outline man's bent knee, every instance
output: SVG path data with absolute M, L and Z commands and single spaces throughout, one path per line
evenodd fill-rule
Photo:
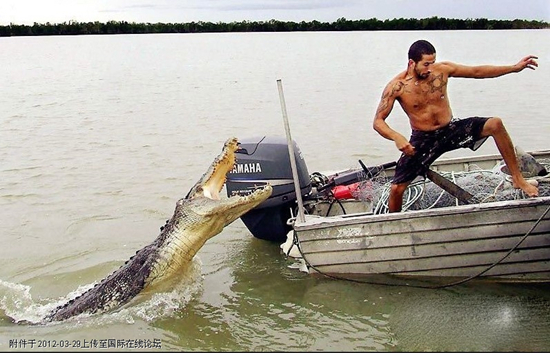
M 402 183 L 400 184 L 391 184 L 391 186 L 390 190 L 391 194 L 399 195 L 403 195 L 403 194 L 406 189 L 408 185 L 408 183 Z
M 504 131 L 505 129 L 504 123 L 500 117 L 490 117 L 486 122 L 483 127 L 482 134 L 484 136 L 491 136 L 500 132 Z

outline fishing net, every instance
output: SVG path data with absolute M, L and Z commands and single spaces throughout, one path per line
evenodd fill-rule
M 442 176 L 448 179 L 474 196 L 470 203 L 479 203 L 523 199 L 527 197 L 522 190 L 513 188 L 510 175 L 504 172 L 506 170 L 504 164 L 500 164 L 491 170 L 484 170 L 472 165 L 470 172 L 437 172 Z M 427 179 L 413 181 L 406 190 L 403 196 L 403 211 L 435 208 L 460 205 L 460 201 L 437 185 Z M 391 179 L 382 173 L 371 179 L 361 181 L 353 196 L 357 199 L 367 202 L 372 202 L 374 214 L 387 213 Z M 538 177 L 539 196 L 550 196 L 550 179 L 546 177 Z M 546 170 L 550 170 L 550 160 L 544 159 L 538 161 Z

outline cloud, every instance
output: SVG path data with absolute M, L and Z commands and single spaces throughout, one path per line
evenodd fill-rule
M 117 0 L 104 3 L 104 8 L 100 9 L 101 13 L 130 21 L 143 21 L 180 22 L 201 20 L 206 21 L 221 21 L 266 20 L 274 18 L 284 20 L 311 20 L 315 19 L 326 20 L 336 13 L 344 16 L 346 11 L 353 14 L 353 7 L 362 6 L 362 0 L 160 0 L 152 2 L 151 0 Z
M 345 7 L 349 8 L 358 5 L 359 1 L 318 0 L 288 0 L 278 1 L 262 0 L 260 1 L 250 0 L 248 1 L 233 2 L 217 1 L 221 4 L 216 7 L 220 10 L 229 10 L 233 11 L 238 10 L 309 10 L 314 11 L 320 9 L 341 8 Z
M 275 19 L 285 21 L 310 21 L 314 20 L 331 22 L 343 17 L 350 19 L 361 19 L 376 18 L 380 19 L 441 17 L 454 18 L 524 19 L 550 21 L 550 0 L 370 0 L 77 0 L 1 0 L 0 5 L 0 24 L 16 23 L 21 24 L 43 23 L 47 22 L 58 23 L 71 20 L 78 21 L 105 21 L 114 20 L 136 22 L 184 22 L 199 21 L 226 22 L 252 20 L 257 21 Z
M 345 1 L 339 0 L 242 0 L 238 1 L 226 0 L 188 0 L 184 1 L 170 0 L 161 0 L 154 3 L 135 3 L 138 1 L 132 1 L 127 4 L 122 3 L 114 8 L 110 8 L 103 11 L 111 11 L 122 12 L 130 10 L 195 10 L 218 11 L 247 11 L 256 10 L 260 11 L 271 10 L 303 10 L 314 11 L 319 9 L 340 8 L 347 8 L 359 5 L 361 0 L 349 0 Z

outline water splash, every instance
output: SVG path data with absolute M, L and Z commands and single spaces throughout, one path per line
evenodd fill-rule
M 7 282 L 0 279 L 0 310 L 15 323 L 27 322 L 34 323 L 39 322 L 46 313 L 54 308 L 56 303 L 44 304 L 34 301 L 30 293 L 31 287 L 26 285 Z
M 151 293 L 139 296 L 118 310 L 99 314 L 82 314 L 61 322 L 47 323 L 51 324 L 62 324 L 66 322 L 75 325 L 95 326 L 116 323 L 124 323 L 133 324 L 137 319 L 149 322 L 159 319 L 173 316 L 177 314 L 178 310 L 185 306 L 202 287 L 201 267 L 202 263 L 199 258 L 195 257 L 188 268 L 179 276 L 173 288 L 167 292 Z M 43 318 L 57 307 L 79 296 L 94 286 L 97 282 L 80 286 L 63 297 L 55 299 L 33 299 L 31 292 L 32 286 L 8 282 L 0 280 L 0 316 L 2 312 L 12 322 L 20 324 L 36 324 L 41 323 Z

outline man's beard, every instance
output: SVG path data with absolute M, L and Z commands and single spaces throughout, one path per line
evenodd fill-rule
M 415 73 L 417 77 L 417 79 L 422 80 L 427 79 L 429 77 L 430 73 L 428 72 L 423 74 L 421 73 L 415 68 Z

